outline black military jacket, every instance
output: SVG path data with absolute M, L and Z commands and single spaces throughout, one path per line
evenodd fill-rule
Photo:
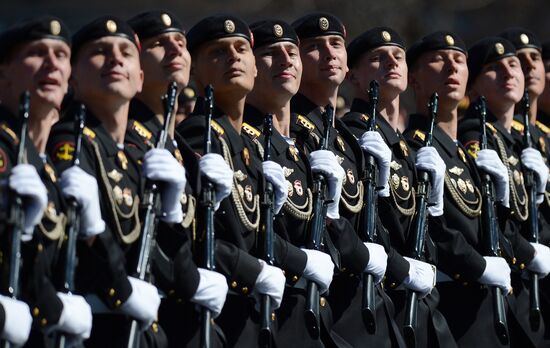
M 48 204 L 41 222 L 35 228 L 32 240 L 21 244 L 22 266 L 20 272 L 21 286 L 20 299 L 28 303 L 34 320 L 33 324 L 38 328 L 57 323 L 64 307 L 56 295 L 56 291 L 62 283 L 62 267 L 64 263 L 63 240 L 66 225 L 65 204 L 58 182 L 59 178 L 50 159 L 46 156 L 40 154 L 28 136 L 25 149 L 26 155 L 26 163 L 33 165 L 36 169 L 48 191 Z M 19 120 L 4 107 L 0 107 L 0 179 L 3 183 L 0 187 L 0 250 L 2 255 L 1 272 L 1 282 L 2 292 L 6 294 L 8 284 L 11 248 L 9 235 L 11 231 L 11 227 L 8 223 L 12 193 L 8 187 L 9 176 L 12 169 L 16 164 L 21 125 Z

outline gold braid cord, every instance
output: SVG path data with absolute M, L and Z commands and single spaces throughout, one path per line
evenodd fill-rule
M 306 202 L 300 206 L 292 202 L 288 197 L 283 206 L 284 210 L 290 214 L 290 215 L 299 220 L 309 220 L 311 216 L 312 212 L 312 192 L 308 187 L 307 191 L 307 195 Z
M 354 195 L 350 195 L 344 188 L 342 184 L 342 195 L 341 200 L 340 200 L 343 206 L 348 210 L 353 213 L 358 213 L 360 212 L 363 205 L 363 195 L 364 193 L 363 182 L 359 180 L 357 184 L 357 193 Z M 353 205 L 346 200 L 346 198 L 350 200 L 352 200 L 358 198 L 357 204 Z
M 184 214 L 184 218 L 181 224 L 183 228 L 188 228 L 194 220 L 195 216 L 196 208 L 196 199 L 195 197 L 191 195 L 187 195 L 187 210 Z
M 51 214 L 46 208 L 42 219 L 46 219 L 54 224 L 54 227 L 49 231 L 41 221 L 38 226 L 40 231 L 49 239 L 53 241 L 60 239 L 64 234 L 65 229 L 67 221 L 67 219 L 64 213 L 61 213 L 57 215 Z
M 482 203 L 481 194 L 477 187 L 474 186 L 476 201 L 469 201 L 464 198 L 456 189 L 452 183 L 450 178 L 447 172 L 445 174 L 445 184 L 455 202 L 461 211 L 467 216 L 472 218 L 480 216 Z M 477 205 L 474 209 L 470 208 L 469 204 L 472 205 Z
M 408 195 L 405 197 L 400 196 L 397 192 L 390 183 L 389 186 L 390 186 L 391 196 L 395 206 L 404 216 L 413 216 L 416 209 L 416 204 L 415 189 L 413 188 L 409 191 Z M 405 208 L 399 205 L 397 198 L 403 201 L 409 202 L 407 201 L 412 200 L 412 204 L 410 208 Z

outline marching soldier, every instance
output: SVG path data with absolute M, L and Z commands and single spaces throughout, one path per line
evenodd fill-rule
M 159 312 L 159 322 L 167 335 L 170 347 L 199 346 L 199 314 L 195 308 L 195 303 L 204 306 L 211 310 L 215 316 L 220 313 L 227 294 L 227 282 L 221 274 L 201 268 L 197 268 L 192 255 L 194 232 L 197 228 L 196 219 L 197 198 L 200 192 L 199 180 L 199 165 L 217 166 L 226 172 L 226 179 L 217 181 L 217 197 L 223 197 L 222 191 L 229 193 L 230 187 L 226 183 L 231 183 L 232 172 L 222 158 L 203 158 L 200 164 L 192 150 L 181 137 L 174 134 L 175 118 L 173 116 L 166 148 L 186 169 L 187 184 L 180 200 L 184 217 L 181 223 L 171 226 L 161 223 L 157 228 L 157 246 L 154 263 L 155 281 L 168 297 L 162 300 Z M 173 14 L 163 11 L 150 11 L 139 14 L 128 21 L 140 39 L 142 46 L 140 54 L 141 66 L 144 72 L 144 82 L 142 90 L 131 103 L 126 141 L 130 153 L 140 162 L 155 145 L 163 126 L 165 114 L 162 103 L 162 98 L 170 82 L 177 82 L 178 93 L 188 84 L 191 65 L 191 58 L 186 46 L 185 32 L 180 22 Z M 217 335 L 211 338 L 213 345 L 222 345 Z M 182 318 L 186 319 L 186 324 L 182 325 Z M 211 177 L 213 182 L 217 177 Z
M 407 144 L 398 127 L 400 121 L 399 96 L 407 88 L 407 67 L 405 59 L 404 43 L 399 34 L 390 28 L 378 27 L 367 31 L 356 38 L 347 47 L 350 70 L 348 78 L 354 88 L 355 98 L 352 103 L 350 111 L 342 119 L 359 140 L 367 130 L 370 109 L 367 92 L 370 81 L 375 80 L 380 84 L 379 116 L 376 120 L 377 128 L 386 143 L 392 149 L 392 161 L 390 165 L 390 196 L 379 198 L 379 210 L 381 221 L 390 232 L 391 244 L 401 255 L 407 255 L 411 249 L 410 242 L 413 231 L 413 217 L 416 212 L 415 187 L 417 187 L 417 168 L 429 171 L 432 176 L 432 187 L 428 210 L 430 223 L 436 227 L 442 223 L 436 223 L 432 220 L 440 220 L 443 213 L 443 180 L 445 164 L 433 147 L 421 148 L 416 155 Z M 444 318 L 437 309 L 439 297 L 435 284 L 435 270 L 430 264 L 404 256 L 409 268 L 408 272 L 395 272 L 396 268 L 388 265 L 386 276 L 387 290 L 396 307 L 396 319 L 398 324 L 403 323 L 407 292 L 402 290 L 407 289 L 418 292 L 424 299 L 419 302 L 417 325 L 415 329 L 417 347 L 431 347 L 456 346 Z M 427 261 L 436 264 L 436 254 L 429 238 L 426 244 Z
M 538 103 L 537 103 L 539 112 L 537 117 L 538 125 L 548 137 L 550 132 L 550 42 L 549 41 L 542 43 L 542 60 L 544 65 L 545 71 L 545 87 L 542 93 L 538 99 Z M 544 128 L 543 126 L 547 127 L 549 128 Z
M 327 13 L 315 13 L 301 17 L 292 24 L 300 39 L 300 52 L 304 68 L 299 93 L 291 100 L 291 111 L 297 114 L 297 120 L 291 124 L 291 136 L 295 138 L 301 150 L 308 154 L 318 149 L 320 139 L 324 131 L 322 116 L 326 105 L 336 106 L 338 86 L 343 82 L 348 71 L 345 42 L 346 34 L 345 27 L 339 19 Z M 402 337 L 393 318 L 393 305 L 379 284 L 376 288 L 376 333 L 369 333 L 361 318 L 362 287 L 359 280 L 364 272 L 373 274 L 378 285 L 386 270 L 386 258 L 393 259 L 395 255 L 393 251 L 387 256 L 382 245 L 374 243 L 365 243 L 366 250 L 360 252 L 369 254 L 369 259 L 356 258 L 352 269 L 341 266 L 332 283 L 328 298 L 333 314 L 332 339 L 341 340 L 354 347 L 369 344 L 384 346 L 403 346 Z M 335 156 L 345 172 L 341 193 L 340 203 L 327 228 L 357 234 L 360 229 L 359 216 L 364 204 L 363 199 L 363 152 L 357 141 L 341 120 L 335 119 L 329 150 Z M 381 168 L 377 186 L 384 187 L 383 193 L 388 191 L 387 183 L 391 153 L 377 132 L 371 132 L 367 143 Z M 387 233 L 380 224 L 378 236 L 385 239 Z M 363 248 L 356 248 L 357 252 Z
M 52 126 L 59 118 L 59 108 L 66 92 L 71 71 L 70 58 L 70 39 L 68 29 L 62 21 L 52 16 L 41 16 L 18 23 L 0 35 L 0 66 L 1 76 L 0 97 L 2 104 L 0 111 L 0 176 L 10 184 L 0 188 L 2 197 L 1 210 L 3 218 L 0 226 L 3 255 L 9 255 L 13 252 L 8 242 L 11 238 L 12 228 L 7 222 L 14 193 L 23 197 L 25 217 L 21 248 L 23 262 L 21 272 L 21 298 L 32 308 L 33 330 L 27 344 L 34 347 L 49 345 L 46 335 L 55 331 L 69 335 L 73 343 L 78 343 L 90 336 L 92 321 L 90 308 L 82 296 L 67 294 L 57 291 L 61 288 L 63 263 L 62 251 L 66 225 L 66 207 L 63 195 L 70 191 L 70 187 L 64 185 L 66 177 L 59 177 L 50 158 L 46 154 L 46 143 Z M 24 345 L 31 325 L 28 306 L 16 300 L 1 296 L 3 327 L 2 338 L 16 345 Z M 28 127 L 28 138 L 25 144 L 25 163 L 17 163 L 17 154 L 23 120 L 18 115 L 20 96 L 26 91 L 30 92 L 30 103 Z M 94 208 L 93 203 L 81 209 L 83 234 L 93 234 L 104 222 L 91 220 Z M 9 273 L 9 262 L 2 262 L 2 288 L 6 290 Z M 90 199 L 97 200 L 97 196 L 90 190 Z

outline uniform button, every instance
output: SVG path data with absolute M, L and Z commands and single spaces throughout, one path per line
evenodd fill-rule
M 341 272 L 346 272 L 347 269 L 344 267 L 342 267 L 341 270 Z
M 178 303 L 182 303 L 184 301 L 180 298 L 178 298 L 176 302 Z
M 117 299 L 115 302 L 115 307 L 119 307 L 122 303 L 120 299 Z
M 326 299 L 325 297 L 321 297 L 320 299 L 320 303 L 321 307 L 325 307 L 326 305 Z
M 175 294 L 175 290 L 174 289 L 170 289 L 172 290 L 169 290 L 168 294 L 169 296 L 173 296 Z
M 352 273 L 349 274 L 350 277 L 354 277 L 355 275 Z
M 158 333 L 159 329 L 158 330 L 158 325 L 155 321 L 151 326 L 152 330 L 155 334 Z
M 113 297 L 115 294 L 116 293 L 114 288 L 110 288 L 112 289 L 109 289 L 108 294 L 110 297 Z
M 514 257 L 513 256 L 512 263 L 514 265 L 515 265 L 517 261 L 518 260 Z
M 458 274 L 456 274 L 452 277 L 456 280 L 460 279 L 461 275 L 457 273 Z
M 38 252 L 42 252 L 43 250 L 43 245 L 42 244 L 38 244 L 37 248 L 38 250 Z
M 525 269 L 525 264 L 523 263 L 521 263 L 519 267 L 521 270 Z
M 33 316 L 36 317 L 40 314 L 39 308 L 38 307 L 34 307 L 32 313 Z
M 243 287 L 241 290 L 244 295 L 248 294 L 249 289 L 247 288 L 249 287 Z
M 396 283 L 394 282 L 393 281 L 390 285 L 390 289 L 391 287 L 392 289 L 396 287 Z
M 292 282 L 294 282 L 294 283 L 298 281 L 298 276 L 293 276 L 292 278 Z
M 231 288 L 233 288 L 233 289 L 237 287 L 237 285 L 238 285 L 236 281 L 233 281 L 231 284 Z
M 276 315 L 273 311 L 271 314 L 271 320 L 274 321 L 276 320 Z
M 41 327 L 42 326 L 46 326 L 48 322 L 47 323 L 47 319 L 43 318 L 42 318 L 40 322 Z

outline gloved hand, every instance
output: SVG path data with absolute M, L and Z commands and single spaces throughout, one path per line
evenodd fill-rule
M 373 275 L 376 284 L 380 283 L 384 276 L 386 270 L 387 264 L 387 255 L 382 245 L 374 243 L 364 243 L 368 250 L 370 255 L 369 262 L 366 268 L 365 267 L 365 272 Z
M 58 323 L 52 326 L 49 330 L 60 331 L 75 336 L 77 340 L 81 341 L 89 338 L 91 333 L 92 325 L 92 315 L 91 308 L 82 296 L 76 295 L 71 295 L 58 292 L 57 295 L 63 304 L 63 309 L 60 317 Z
M 86 238 L 101 234 L 105 229 L 105 223 L 101 216 L 99 201 L 98 185 L 96 179 L 77 166 L 73 166 L 62 173 L 61 176 L 60 185 L 64 196 L 74 198 L 77 202 L 80 208 L 81 220 L 81 227 L 80 231 L 81 237 Z
M 32 239 L 32 234 L 35 226 L 41 221 L 43 214 L 48 202 L 47 190 L 34 166 L 27 164 L 20 164 L 13 167 L 9 179 L 9 187 L 23 198 L 23 205 L 25 217 L 23 241 L 28 241 Z
M 215 211 L 220 207 L 220 202 L 228 196 L 231 192 L 233 181 L 233 176 L 234 174 L 232 170 L 221 155 L 214 153 L 210 153 L 201 157 L 199 161 L 199 169 L 202 176 L 206 176 L 215 186 Z
M 501 201 L 504 206 L 509 207 L 509 194 L 510 190 L 509 185 L 509 178 L 508 171 L 496 152 L 496 151 L 490 149 L 479 150 L 475 160 L 476 166 L 491 176 L 495 183 L 496 197 L 497 201 Z
M 389 187 L 390 165 L 392 156 L 392 152 L 385 142 L 380 134 L 376 131 L 368 131 L 363 134 L 359 140 L 359 143 L 362 149 L 375 157 L 378 168 L 377 187 L 384 187 L 377 193 L 383 197 L 389 197 Z
M 539 274 L 540 278 L 544 278 L 546 276 L 550 273 L 550 248 L 542 244 L 536 243 L 529 243 L 534 247 L 536 252 L 533 260 L 527 265 L 527 269 L 528 269 Z
M 318 150 L 310 153 L 310 162 L 312 173 L 321 173 L 326 176 L 328 183 L 328 195 L 327 199 L 333 201 L 327 205 L 327 216 L 331 219 L 337 219 L 340 217 L 338 208 L 341 195 L 343 179 L 345 174 L 344 170 L 338 162 L 335 155 L 331 151 L 325 150 Z
M 183 219 L 183 213 L 180 201 L 181 196 L 184 190 L 187 181 L 185 169 L 173 156 L 167 149 L 151 149 L 145 154 L 143 162 L 143 174 L 147 179 L 159 182 L 161 189 L 161 200 L 163 213 L 161 219 L 168 223 L 180 223 Z
M 419 293 L 419 297 L 423 298 L 429 294 L 430 294 L 432 290 L 435 285 L 435 281 L 436 277 L 435 268 L 430 264 L 417 260 L 407 257 L 403 257 L 408 261 L 410 266 L 408 275 L 403 282 L 403 285 L 409 289 Z
M 484 256 L 486 263 L 486 267 L 482 275 L 478 280 L 480 283 L 493 286 L 497 286 L 502 289 L 504 294 L 507 295 L 512 289 L 511 285 L 510 270 L 509 266 L 504 258 L 498 257 L 488 256 Z
M 191 301 L 209 309 L 212 313 L 213 318 L 216 318 L 220 313 L 225 302 L 228 290 L 228 287 L 226 279 L 222 274 L 202 268 L 198 268 L 200 279 L 198 287 L 190 301 Z
M 133 277 L 127 277 L 132 287 L 132 292 L 130 296 L 127 300 L 120 308 L 122 312 L 140 321 L 142 329 L 149 327 L 156 319 L 158 310 L 160 303 L 160 297 L 157 288 L 151 284 Z
M 259 295 L 268 295 L 271 300 L 271 306 L 272 310 L 279 308 L 282 300 L 286 281 L 283 273 L 281 269 L 267 264 L 262 260 L 258 260 L 262 266 L 262 269 L 257 278 L 255 284 L 253 294 L 259 304 Z
M 262 164 L 263 170 L 266 180 L 272 183 L 274 192 L 274 213 L 278 214 L 280 210 L 283 206 L 286 200 L 288 195 L 288 191 L 286 181 L 282 167 L 277 163 L 273 161 L 264 161 Z
M 5 316 L 4 326 L 1 332 L 0 337 L 17 346 L 22 346 L 28 339 L 32 323 L 32 317 L 30 311 L 29 306 L 24 302 L 0 295 L 0 305 L 4 308 Z
M 329 289 L 334 273 L 334 265 L 330 256 L 323 252 L 315 250 L 302 248 L 301 250 L 307 254 L 307 259 L 306 266 L 303 272 L 304 277 L 318 284 L 319 288 L 319 293 L 322 294 Z
M 439 216 L 443 215 L 443 206 L 444 180 L 446 165 L 434 147 L 428 146 L 430 147 L 423 147 L 418 150 L 416 157 L 416 165 L 417 169 L 425 171 L 430 174 L 431 188 L 428 200 L 429 205 L 428 210 L 431 216 Z
M 549 170 L 544 161 L 540 152 L 533 148 L 527 148 L 522 151 L 521 157 L 521 161 L 523 165 L 534 172 L 535 174 L 537 190 L 537 204 L 541 204 L 544 199 L 544 193 L 546 189 L 546 185 L 548 180 Z

